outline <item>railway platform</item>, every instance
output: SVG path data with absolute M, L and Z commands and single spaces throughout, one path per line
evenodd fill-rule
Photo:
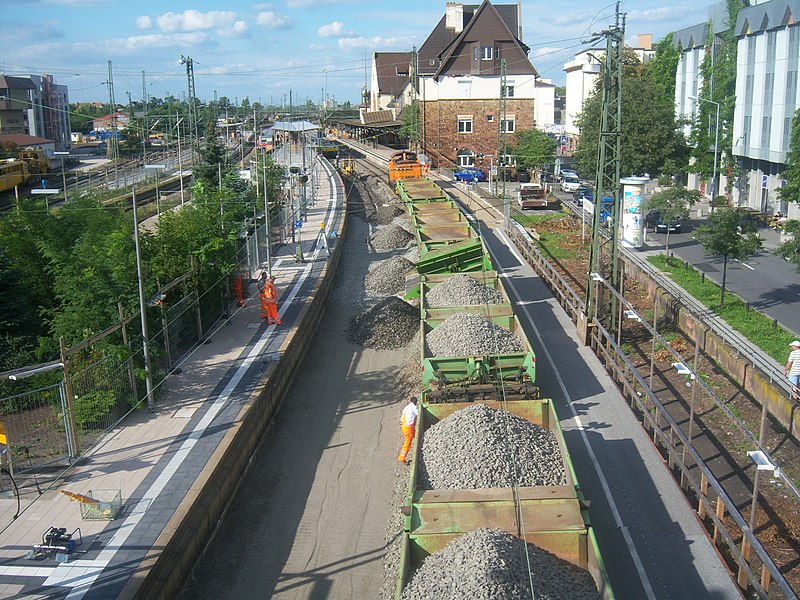
M 299 218 L 303 231 L 314 232 L 300 237 L 305 262 L 297 262 L 294 244 L 273 248 L 271 266 L 279 293 L 280 327 L 262 321 L 255 282 L 249 285 L 245 307 L 230 310 L 229 317 L 219 322 L 204 344 L 195 347 L 167 378 L 152 414 L 143 409 L 133 414 L 82 457 L 66 478 L 46 490 L 26 490 L 18 505 L 17 497 L 0 497 L 0 598 L 171 598 L 191 567 L 183 556 L 193 556 L 215 529 L 215 514 L 231 500 L 239 480 L 230 473 L 244 470 L 290 379 L 306 334 L 314 329 L 337 258 L 339 241 L 344 225 L 344 191 L 341 179 L 327 160 L 314 160 L 316 199 Z M 64 528 L 77 545 L 72 552 L 51 552 L 37 560 L 26 557 L 52 527 Z M 61 490 L 101 500 L 119 495 L 121 506 L 113 505 L 113 512 L 80 510 L 85 503 L 71 501 Z M 327 236 L 320 235 L 322 223 Z

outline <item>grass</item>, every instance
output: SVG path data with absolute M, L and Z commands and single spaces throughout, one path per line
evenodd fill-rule
M 772 319 L 748 307 L 746 303 L 733 294 L 726 291 L 724 305 L 720 305 L 721 286 L 707 279 L 703 280 L 700 273 L 690 266 L 687 270 L 684 263 L 673 258 L 668 261 L 663 254 L 647 259 L 655 266 L 669 275 L 672 280 L 707 308 L 715 312 L 731 327 L 782 365 L 788 355 L 788 344 L 798 335 L 779 326 L 775 326 Z
M 569 238 L 569 232 L 537 231 L 540 239 L 536 242 L 540 249 L 547 255 L 554 259 L 571 259 L 576 257 L 579 249 L 574 247 Z M 561 219 L 565 216 L 563 212 L 551 212 L 535 214 L 528 214 L 517 212 L 512 214 L 513 219 L 525 227 L 531 227 L 536 228 L 537 225 L 548 221 Z

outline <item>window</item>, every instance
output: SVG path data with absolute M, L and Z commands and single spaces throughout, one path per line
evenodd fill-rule
M 512 117 L 505 120 L 501 120 L 500 129 L 501 133 L 515 133 L 515 119 Z
M 484 60 L 492 60 L 493 58 L 493 47 L 489 46 L 485 46 L 481 48 L 481 59 Z
M 475 46 L 473 48 L 473 60 L 476 61 L 478 60 L 478 48 L 479 47 Z
M 472 116 L 458 116 L 458 133 L 472 133 Z
M 457 161 L 458 167 L 473 167 L 475 163 L 475 158 L 474 154 L 471 150 L 465 149 L 461 149 L 457 151 Z
M 505 86 L 501 86 L 501 97 L 511 98 L 514 97 L 514 85 L 509 84 Z
M 487 115 L 487 117 L 486 118 L 488 123 L 494 122 L 494 115 Z

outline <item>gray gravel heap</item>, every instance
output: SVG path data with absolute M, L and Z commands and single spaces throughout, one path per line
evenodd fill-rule
M 397 349 L 406 346 L 419 330 L 420 316 L 419 308 L 413 306 L 399 298 L 393 296 L 383 300 L 351 320 L 346 334 L 348 340 L 366 348 L 381 349 Z
M 444 307 L 473 305 L 500 304 L 504 302 L 502 295 L 498 290 L 492 288 L 465 274 L 455 274 L 434 286 L 425 296 L 426 303 L 430 307 Z
M 531 543 L 527 543 L 505 531 L 485 528 L 466 533 L 425 559 L 405 588 L 402 596 L 403 600 L 471 600 L 475 599 L 498 600 L 598 600 L 599 596 L 594 581 L 589 573 Z
M 386 252 L 405 247 L 413 238 L 412 234 L 397 224 L 391 224 L 379 229 L 369 240 L 374 250 L 381 252 Z
M 404 290 L 405 282 L 405 274 L 414 268 L 414 264 L 407 259 L 401 256 L 398 256 L 376 263 L 369 271 L 365 277 L 365 287 L 368 292 L 377 295 L 389 295 L 396 294 Z
M 411 219 L 407 213 L 403 212 L 401 214 L 395 217 L 392 221 L 392 223 L 401 227 L 405 230 L 413 234 L 413 225 Z
M 527 487 L 561 485 L 567 484 L 561 453 L 555 435 L 542 427 L 506 411 L 494 409 L 482 404 L 476 404 L 457 411 L 429 428 L 424 434 L 419 472 L 420 484 L 424 489 L 474 489 L 518 486 Z
M 465 313 L 456 313 L 446 319 L 432 330 L 426 337 L 426 344 L 431 356 L 437 357 L 458 356 L 468 356 L 490 354 L 504 354 L 522 352 L 526 349 L 521 339 L 511 332 L 480 315 Z

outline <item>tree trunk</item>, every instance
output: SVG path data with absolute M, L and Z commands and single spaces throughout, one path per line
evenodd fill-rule
M 721 302 L 720 307 L 724 306 L 724 298 L 726 283 L 727 268 L 727 264 L 728 256 L 724 254 L 723 259 L 723 274 L 721 290 Z
M 669 228 L 667 225 L 667 231 L 666 236 L 665 247 L 666 263 L 668 266 L 669 262 Z

